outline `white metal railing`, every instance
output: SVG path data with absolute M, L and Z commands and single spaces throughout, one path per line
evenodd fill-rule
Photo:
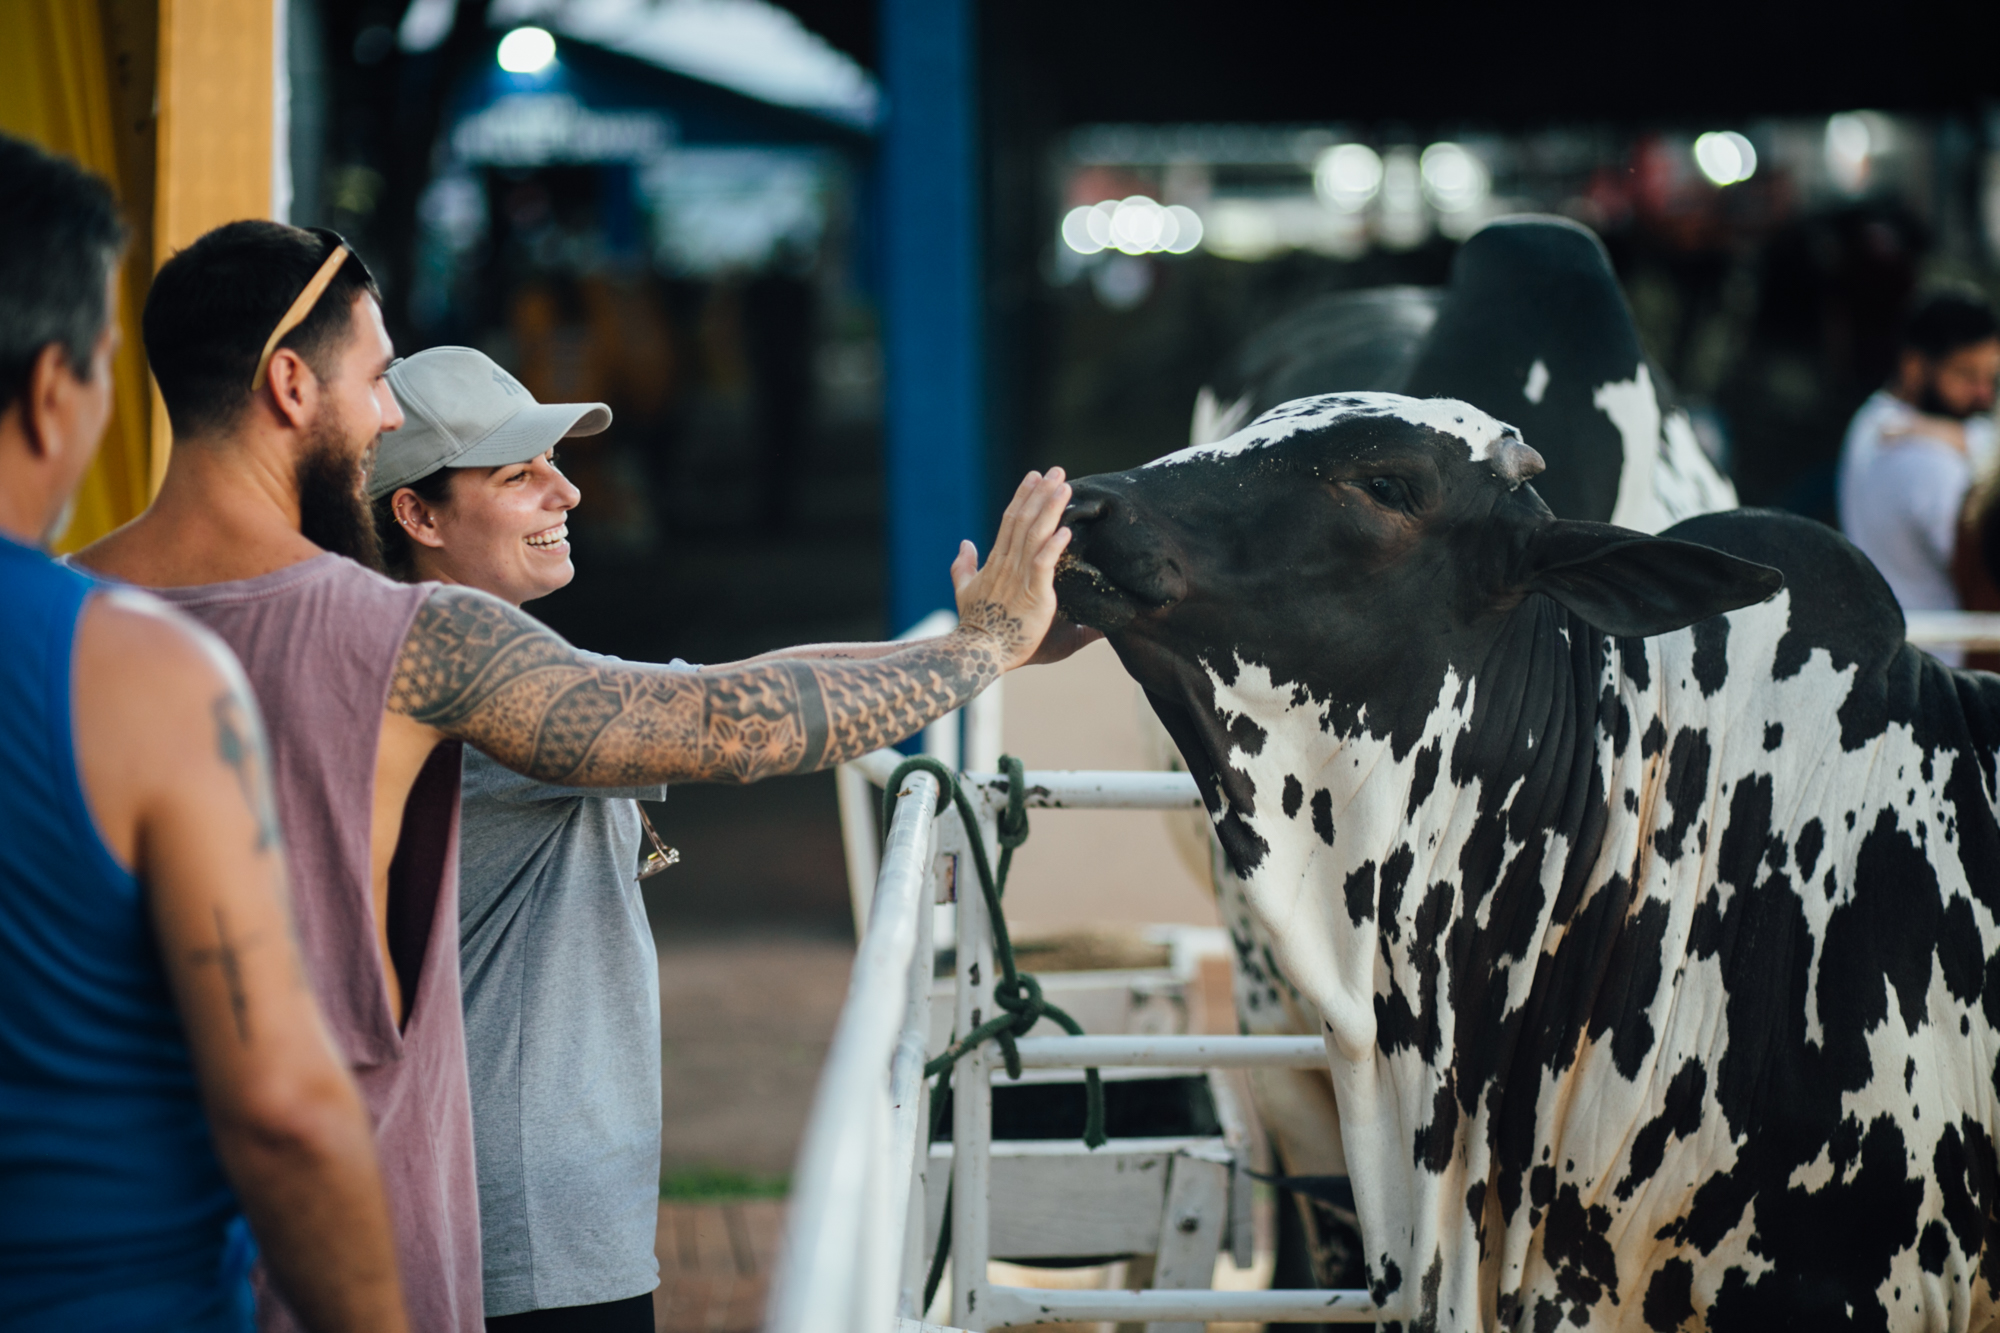
M 2000 614 L 1987 612 L 1911 611 L 1905 613 L 1906 640 L 1913 645 L 1924 648 L 1959 647 L 1975 651 L 1991 651 L 2000 648 Z
M 885 1330 L 912 1302 L 898 1284 L 913 1251 L 910 1181 L 922 1170 L 928 1147 L 925 1086 L 922 1073 L 928 1035 L 931 958 L 930 868 L 937 837 L 937 777 L 919 771 L 909 777 L 891 823 L 868 928 L 860 941 L 848 991 L 821 1078 L 795 1172 L 781 1268 L 773 1288 L 766 1326 L 775 1333 L 803 1333 L 807 1330 Z
M 898 794 L 887 845 L 874 871 L 854 974 L 799 1157 L 785 1241 L 766 1327 L 769 1333 L 883 1333 L 897 1321 L 921 1320 L 922 1287 L 930 1259 L 922 1244 L 930 1092 L 920 1075 L 928 1033 L 933 931 L 929 903 L 956 897 L 955 1028 L 967 1032 L 993 1010 L 992 934 L 982 895 L 974 888 L 956 894 L 967 835 L 954 810 L 932 819 L 939 793 L 933 776 L 919 771 L 907 777 Z M 1050 1291 L 989 1283 L 992 1079 L 1000 1061 L 990 1043 L 961 1059 L 953 1074 L 951 1325 L 972 1331 L 1054 1320 L 1368 1322 L 1399 1316 L 1361 1291 Z M 1323 1067 L 1326 1051 L 1317 1037 L 1135 1036 L 1035 1037 L 1019 1041 L 1024 1066 L 1174 1068 Z M 1184 809 L 1200 805 L 1194 781 L 1181 773 L 1029 771 L 1029 803 L 1037 808 Z M 904 756 L 881 750 L 843 768 L 843 816 L 872 844 L 874 786 L 886 782 Z M 992 845 L 993 823 L 1006 798 L 1006 779 L 988 770 L 961 777 L 982 836 Z M 997 725 L 989 741 L 966 736 L 967 761 L 997 762 Z

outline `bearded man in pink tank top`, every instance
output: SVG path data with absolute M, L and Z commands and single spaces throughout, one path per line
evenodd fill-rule
M 952 567 L 961 623 L 950 635 L 913 644 L 869 646 L 850 657 L 769 657 L 698 674 L 584 655 L 519 609 L 472 588 L 397 584 L 380 575 L 363 481 L 377 436 L 403 423 L 385 378 L 393 353 L 367 269 L 335 234 L 245 221 L 216 229 L 170 259 L 155 278 L 142 323 L 147 352 L 173 428 L 173 453 L 160 493 L 147 513 L 77 557 L 87 569 L 152 589 L 213 628 L 239 654 L 270 724 L 273 775 L 309 977 L 373 1115 L 413 1328 L 468 1333 L 482 1329 L 480 1229 L 458 973 L 456 850 L 460 743 L 540 781 L 591 788 L 704 781 L 742 782 L 829 767 L 905 736 L 965 702 L 1007 669 L 1073 652 L 1085 633 L 1054 624 L 1053 568 L 1069 536 L 1059 519 L 1070 495 L 1060 470 L 1028 475 L 1012 500 L 985 566 L 967 542 Z M 262 1328 L 296 1326 L 269 1289 L 259 1291 Z

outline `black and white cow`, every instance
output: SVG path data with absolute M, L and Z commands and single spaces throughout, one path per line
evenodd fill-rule
M 1904 644 L 1897 604 L 1867 561 L 1828 528 L 1777 514 L 1737 511 L 1687 521 L 1666 538 L 1552 516 L 1527 481 L 1543 464 L 1512 428 L 1463 402 L 1337 394 L 1281 406 L 1227 440 L 1077 484 L 1059 592 L 1070 617 L 1103 628 L 1184 754 L 1277 962 L 1320 1013 L 1374 1291 L 1407 1301 L 1414 1329 L 1973 1328 L 1995 1319 L 1996 1057 L 2000 1043 L 2000 841 L 1994 797 L 2000 678 L 1950 670 Z
M 1329 392 L 1380 391 L 1466 400 L 1517 425 L 1550 463 L 1542 497 L 1559 517 L 1607 521 L 1649 532 L 1696 514 L 1736 507 L 1734 487 L 1703 452 L 1689 418 L 1650 365 L 1609 257 L 1595 233 L 1565 218 L 1519 214 L 1493 221 L 1467 240 L 1455 257 L 1446 288 L 1391 287 L 1330 294 L 1308 302 L 1252 336 L 1197 398 L 1190 443 L 1210 443 L 1280 403 Z
M 1379 390 L 1466 400 L 1516 424 L 1550 463 L 1537 488 L 1557 517 L 1606 521 L 1652 533 L 1682 519 L 1737 505 L 1733 487 L 1701 450 L 1688 418 L 1646 360 L 1633 318 L 1604 247 L 1591 231 L 1560 217 L 1522 215 L 1491 222 L 1459 248 L 1447 288 L 1389 287 L 1326 295 L 1307 302 L 1252 336 L 1197 398 L 1190 442 L 1210 443 L 1279 403 L 1322 393 Z M 1346 1187 L 1341 1135 L 1325 1077 L 1309 1071 L 1271 1069 L 1251 1074 L 1251 1097 L 1286 1174 L 1305 1187 L 1279 1221 L 1279 1277 L 1344 1287 L 1360 1280 L 1360 1261 Z M 1317 1032 L 1320 1018 L 1282 971 L 1237 879 L 1223 867 L 1215 875 L 1219 910 L 1237 948 L 1236 1009 L 1243 1030 L 1265 1034 Z

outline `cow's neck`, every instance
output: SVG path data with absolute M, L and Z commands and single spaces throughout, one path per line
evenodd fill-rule
M 1550 856 L 1561 859 L 1558 896 L 1578 893 L 1602 835 L 1605 804 L 1594 744 L 1606 640 L 1539 595 L 1445 647 L 1432 667 L 1410 671 L 1409 698 L 1381 697 L 1360 708 L 1331 704 L 1243 659 L 1232 673 L 1209 672 L 1213 703 L 1200 723 L 1208 753 L 1217 758 L 1218 832 L 1261 915 L 1289 955 L 1285 971 L 1314 995 L 1337 1039 L 1359 1056 L 1375 1040 L 1374 965 L 1378 947 L 1398 971 L 1444 949 L 1475 948 L 1531 960 L 1549 911 Z M 1435 999 L 1420 1024 L 1436 1037 Z M 1478 928 L 1452 929 L 1457 921 L 1478 921 Z

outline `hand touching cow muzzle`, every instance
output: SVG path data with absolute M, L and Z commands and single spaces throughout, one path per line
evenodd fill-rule
M 1028 663 L 1058 661 L 1101 635 L 1058 619 L 1053 581 L 1056 564 L 1071 537 L 1070 530 L 1061 526 L 1061 517 L 1072 495 L 1063 470 L 1057 466 L 1045 475 L 1031 471 L 1025 476 L 1004 513 L 994 545 L 982 568 L 973 542 L 964 541 L 951 567 L 961 627 L 987 631 L 996 638 L 1006 671 Z

